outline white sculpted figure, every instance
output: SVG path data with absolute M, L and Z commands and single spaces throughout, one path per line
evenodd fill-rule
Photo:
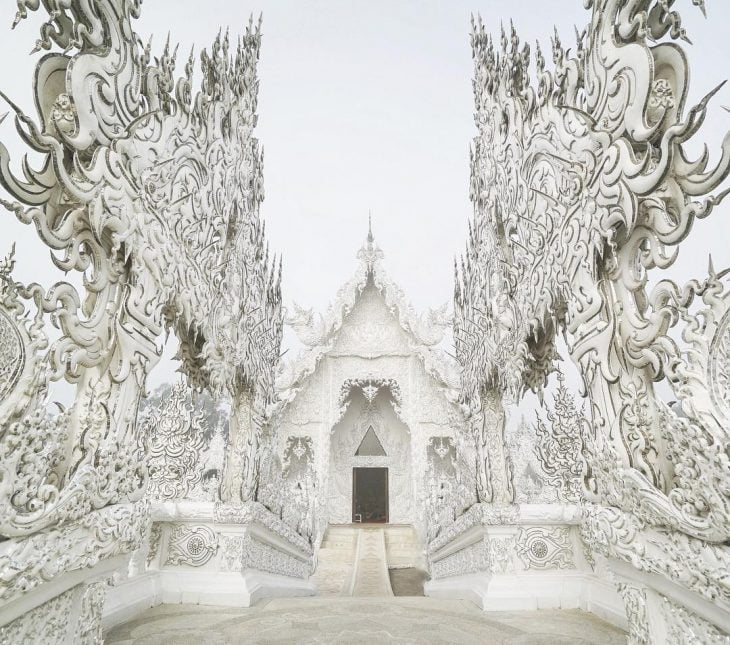
M 251 22 L 234 48 L 227 34 L 219 34 L 210 51 L 201 52 L 202 88 L 193 95 L 191 54 L 179 79 L 174 78 L 177 49 L 167 44 L 161 56 L 153 58 L 131 28 L 142 3 L 132 0 L 19 0 L 16 24 L 39 7 L 48 14 L 35 47 L 47 53 L 37 62 L 34 89 L 37 117 L 31 117 L 6 97 L 22 139 L 43 158 L 36 168 L 25 162 L 21 178 L 11 172 L 8 149 L 0 143 L 0 182 L 11 197 L 0 202 L 23 223 L 32 224 L 62 270 L 81 274 L 82 291 L 63 281 L 51 287 L 18 285 L 11 279 L 12 259 L 5 260 L 0 277 L 0 373 L 0 532 L 5 541 L 0 560 L 0 625 L 12 620 L 0 639 L 47 639 L 26 633 L 18 602 L 30 589 L 137 548 L 145 527 L 146 506 L 142 500 L 147 474 L 135 417 L 147 374 L 161 355 L 160 335 L 167 329 L 178 335 L 183 370 L 194 387 L 232 396 L 235 410 L 223 487 L 230 498 L 247 499 L 253 494 L 263 417 L 273 394 L 273 380 L 281 339 L 280 268 L 269 260 L 258 210 L 263 196 L 261 151 L 254 135 L 258 83 L 256 72 L 261 36 L 259 26 Z M 69 409 L 53 414 L 44 407 L 48 382 L 63 379 L 76 384 L 76 399 Z M 50 346 L 42 331 L 47 316 L 61 333 Z M 52 637 L 77 641 L 72 631 Z
M 555 71 L 548 71 L 539 45 L 534 56 L 538 84 L 530 86 L 530 46 L 521 44 L 513 28 L 496 43 L 477 19 L 472 32 L 477 133 L 472 148 L 471 196 L 475 212 L 455 289 L 455 340 L 462 373 L 462 399 L 476 417 L 486 417 L 498 394 L 515 402 L 528 390 L 540 392 L 553 367 L 556 331 L 566 331 L 570 356 L 579 368 L 590 404 L 591 423 L 582 424 L 578 436 L 572 424 L 544 430 L 541 457 L 554 468 L 562 451 L 582 452 L 583 534 L 594 549 L 643 571 L 667 577 L 708 602 L 730 610 L 730 593 L 722 580 L 729 570 L 730 506 L 730 423 L 725 382 L 730 304 L 727 282 L 711 268 L 709 279 L 680 286 L 664 279 L 649 291 L 648 271 L 671 266 L 678 246 L 698 220 L 708 217 L 728 192 L 720 187 L 730 171 L 730 136 L 722 142 L 720 160 L 710 167 L 707 154 L 691 160 L 683 145 L 699 131 L 716 88 L 694 107 L 685 107 L 690 69 L 677 39 L 687 39 L 678 14 L 666 0 L 590 0 L 591 21 L 572 50 L 564 49 L 556 34 L 551 43 Z M 482 501 L 494 501 L 494 463 L 501 469 L 503 447 L 484 429 L 500 416 L 495 412 L 491 423 L 474 422 L 477 441 L 488 453 L 479 459 Z M 632 622 L 656 621 L 652 634 L 670 633 L 654 612 L 640 611 L 625 592 L 626 606 Z M 680 416 L 657 395 L 653 383 L 666 379 L 685 412 Z M 704 582 L 696 580 L 689 554 L 709 572 Z M 709 635 L 717 624 L 709 607 L 703 617 Z M 682 320 L 684 345 L 669 330 Z M 552 476 L 570 481 L 574 474 L 553 472 Z M 700 311 L 691 306 L 701 297 Z

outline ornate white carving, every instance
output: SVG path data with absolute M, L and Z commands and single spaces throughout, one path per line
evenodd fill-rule
M 144 406 L 140 421 L 140 433 L 146 446 L 149 476 L 147 495 L 151 500 L 178 499 L 205 499 L 213 501 L 217 498 L 224 460 L 226 434 L 220 420 L 221 411 L 216 409 L 215 404 L 206 393 L 198 395 L 194 401 L 191 389 L 182 381 L 150 398 Z
M 342 385 L 338 399 L 338 406 L 340 410 L 340 414 L 338 421 L 344 414 L 350 402 L 353 391 L 359 389 L 363 394 L 369 404 L 373 404 L 375 398 L 381 389 L 387 389 L 391 397 L 394 411 L 400 417 L 401 413 L 402 399 L 402 395 L 400 387 L 395 379 L 381 378 L 370 376 L 366 378 L 357 378 L 347 379 Z
M 453 437 L 430 437 L 427 446 L 427 468 L 425 476 L 426 481 L 428 526 L 427 537 L 430 541 L 437 536 L 440 530 L 474 503 L 476 487 L 467 459 Z
M 574 568 L 573 550 L 570 541 L 570 531 L 568 527 L 559 526 L 550 528 L 540 527 L 520 527 L 516 540 L 516 550 L 526 569 L 537 569 L 542 570 L 551 569 Z
M 279 493 L 282 499 L 283 519 L 299 533 L 310 538 L 314 532 L 316 493 L 316 474 L 314 468 L 314 452 L 312 438 L 308 436 L 302 437 L 288 437 L 283 457 L 280 476 L 273 479 L 275 485 L 279 486 Z
M 450 321 L 445 305 L 435 310 L 431 310 L 418 317 L 402 291 L 388 276 L 382 265 L 383 254 L 369 231 L 366 243 L 357 254 L 359 264 L 354 276 L 339 289 L 334 302 L 325 315 L 317 315 L 296 305 L 287 311 L 286 321 L 296 332 L 299 338 L 307 348 L 293 361 L 284 364 L 277 380 L 277 388 L 284 403 L 293 400 L 324 355 L 333 350 L 338 339 L 341 351 L 350 331 L 346 330 L 343 338 L 340 333 L 346 320 L 369 284 L 375 288 L 408 340 L 407 348 L 418 356 L 427 372 L 448 390 L 452 401 L 458 396 L 458 375 L 455 363 L 449 356 L 435 347 L 442 340 L 444 332 Z M 385 345 L 399 347 L 401 339 L 388 324 L 382 325 L 371 319 L 358 324 L 351 320 L 350 325 L 360 337 L 369 340 L 373 353 L 379 353 Z M 381 334 L 389 334 L 387 339 Z
M 623 598 L 630 630 L 628 642 L 632 645 L 639 645 L 651 642 L 650 629 L 647 613 L 646 592 L 641 586 L 623 582 L 616 584 L 619 592 Z
M 513 29 L 493 42 L 478 18 L 472 28 L 477 135 L 472 148 L 471 197 L 475 207 L 465 254 L 456 272 L 454 330 L 457 357 L 461 366 L 461 400 L 468 409 L 477 449 L 477 481 L 480 500 L 504 503 L 514 498 L 504 480 L 520 483 L 522 472 L 511 478 L 514 462 L 504 460 L 501 401 L 518 402 L 528 389 L 540 393 L 556 363 L 555 334 L 564 331 L 570 356 L 581 372 L 591 418 L 581 418 L 562 383 L 547 422 L 539 421 L 537 453 L 547 479 L 560 488 L 561 498 L 581 503 L 582 534 L 591 551 L 676 582 L 679 586 L 728 610 L 727 593 L 718 582 L 727 566 L 730 529 L 728 367 L 730 358 L 730 289 L 724 274 L 710 266 L 708 278 L 680 285 L 656 278 L 650 291 L 648 271 L 670 267 L 676 257 L 676 248 L 698 220 L 707 217 L 730 191 L 717 192 L 730 171 L 730 136 L 723 141 L 719 161 L 710 168 L 707 153 L 693 161 L 684 145 L 699 130 L 716 89 L 687 111 L 688 61 L 675 39 L 687 37 L 678 14 L 663 0 L 590 0 L 591 22 L 567 51 L 556 34 L 551 43 L 555 71 L 549 71 L 539 46 L 534 56 L 537 87 L 530 85 L 530 51 Z M 635 593 L 624 596 L 636 641 L 672 631 L 654 603 L 641 610 Z M 456 536 L 479 514 L 467 512 L 431 544 Z M 657 395 L 654 383 L 665 379 L 679 402 L 668 405 Z
M 148 547 L 148 552 L 146 558 L 146 564 L 148 568 L 155 560 L 158 554 L 161 540 L 162 524 L 158 522 L 151 522 L 149 534 L 147 541 Z
M 557 370 L 558 386 L 553 399 L 553 409 L 547 411 L 547 418 L 550 423 L 550 427 L 538 416 L 536 427 L 537 440 L 536 449 L 539 462 L 547 482 L 556 488 L 561 501 L 572 503 L 578 502 L 582 496 L 582 475 L 585 467 L 584 460 L 584 437 L 590 436 L 592 429 L 589 421 L 575 405 L 573 396 L 565 386 L 563 373 Z
M 414 522 L 421 536 L 436 534 L 439 525 L 452 520 L 454 515 L 474 503 L 474 444 L 464 437 L 465 420 L 461 408 L 456 404 L 458 380 L 454 362 L 439 348 L 422 342 L 424 331 L 414 333 L 412 309 L 401 292 L 387 276 L 382 264 L 383 255 L 370 235 L 358 254 L 359 266 L 355 277 L 340 289 L 336 300 L 325 317 L 298 309 L 296 315 L 289 311 L 291 321 L 308 348 L 296 359 L 286 364 L 276 383 L 281 399 L 272 422 L 276 433 L 276 454 L 268 462 L 274 473 L 270 481 L 277 481 L 277 460 L 282 461 L 288 437 L 312 438 L 317 492 L 313 538 L 315 545 L 322 536 L 327 522 L 351 522 L 352 468 L 358 466 L 388 466 L 391 521 Z M 427 445 L 431 436 L 451 437 L 460 467 L 448 490 L 429 483 Z M 359 456 L 354 454 L 371 424 L 387 456 Z M 262 501 L 282 518 L 294 515 L 277 498 L 276 486 L 264 481 Z M 391 406 L 397 420 L 407 426 L 403 434 L 396 420 L 383 425 L 382 413 L 390 418 Z M 351 406 L 357 418 L 348 419 L 346 428 L 338 426 Z M 374 425 L 368 422 L 366 408 L 373 408 Z M 442 504 L 439 513 L 434 512 L 434 503 Z
M 246 502 L 248 503 L 236 504 L 216 503 L 214 507 L 214 520 L 216 524 L 238 524 L 259 523 L 274 534 L 279 536 L 294 546 L 303 553 L 312 556 L 313 550 L 309 541 L 272 513 L 259 502 Z
M 505 433 L 505 440 L 508 451 L 513 480 L 512 485 L 514 490 L 516 503 L 549 503 L 558 501 L 558 493 L 548 480 L 537 456 L 536 443 L 537 436 L 535 427 L 527 422 L 523 415 L 516 427 Z
M 86 585 L 77 585 L 26 613 L 0 628 L 0 643 L 38 643 L 71 642 L 81 645 L 95 645 L 102 642 L 101 623 L 101 610 L 105 594 L 106 580 Z M 76 614 L 79 620 L 68 620 Z
M 473 527 L 481 525 L 516 524 L 519 519 L 520 507 L 516 505 L 502 506 L 494 506 L 478 503 L 458 517 L 452 524 L 445 527 L 439 535 L 429 543 L 429 552 L 436 552 Z
M 28 537 L 5 542 L 3 551 L 0 555 L 0 578 L 3 584 L 0 588 L 0 600 L 5 603 L 55 578 L 61 572 L 72 571 L 92 567 L 104 559 L 123 554 L 131 553 L 141 542 L 147 528 L 148 511 L 145 503 L 138 503 L 134 505 L 114 505 L 89 513 L 77 522 L 65 524 Z
M 490 569 L 492 573 L 499 574 L 511 574 L 515 572 L 514 556 L 516 540 L 514 536 L 506 536 L 502 537 L 489 537 L 489 549 Z
M 204 525 L 192 525 L 179 524 L 172 526 L 167 545 L 167 556 L 165 564 L 171 565 L 187 564 L 195 567 L 205 565 L 218 550 L 218 534 L 209 527 Z
M 24 142 L 41 157 L 37 167 L 25 162 L 17 178 L 7 148 L 0 144 L 0 182 L 11 197 L 0 202 L 24 224 L 32 224 L 60 270 L 76 272 L 78 288 L 62 280 L 48 290 L 39 284 L 23 285 L 12 280 L 13 254 L 0 263 L 0 527 L 3 547 L 0 557 L 0 623 L 6 603 L 72 571 L 81 582 L 85 571 L 107 559 L 134 551 L 147 533 L 149 511 L 142 499 L 148 478 L 141 431 L 152 441 L 154 490 L 164 497 L 187 495 L 200 477 L 192 474 L 200 447 L 193 410 L 176 411 L 190 416 L 191 428 L 175 428 L 173 413 L 158 418 L 155 428 L 136 423 L 139 399 L 144 395 L 146 376 L 161 354 L 159 339 L 167 328 L 179 338 L 182 369 L 195 389 L 230 395 L 235 403 L 224 490 L 227 499 L 253 499 L 261 448 L 261 428 L 273 397 L 274 373 L 279 354 L 282 329 L 280 270 L 265 251 L 264 228 L 258 212 L 263 195 L 261 153 L 255 136 L 257 90 L 256 65 L 260 44 L 260 28 L 251 22 L 234 48 L 222 33 L 201 57 L 202 88 L 193 96 L 193 56 L 188 59 L 182 78 L 174 79 L 177 49 L 167 44 L 159 57 L 152 58 L 131 27 L 140 3 L 117 0 L 45 2 L 19 0 L 16 24 L 39 7 L 45 12 L 35 50 L 47 50 L 37 63 L 34 79 L 35 120 L 7 99 Z M 99 609 L 104 593 L 88 588 L 78 610 L 67 613 L 69 633 L 57 630 L 58 640 L 98 641 Z M 66 410 L 47 409 L 48 384 L 63 378 L 76 386 L 74 403 Z M 34 629 L 44 634 L 63 604 L 61 595 Z M 49 321 L 60 331 L 51 344 L 43 331 Z M 172 476 L 172 456 L 183 466 L 177 477 Z M 251 401 L 248 419 L 240 400 Z
M 683 473 L 707 453 L 707 445 L 661 440 L 662 433 L 679 438 L 678 427 L 696 422 L 712 445 L 722 442 L 717 429 L 699 415 L 683 421 L 662 407 L 650 384 L 666 374 L 684 395 L 679 374 L 690 367 L 666 330 L 696 294 L 712 288 L 694 283 L 682 292 L 665 280 L 647 295 L 644 268 L 667 267 L 674 257 L 666 250 L 684 237 L 697 214 L 707 216 L 721 196 L 692 201 L 718 186 L 730 167 L 730 146 L 726 145 L 719 166 L 709 173 L 683 161 L 682 144 L 701 123 L 709 96 L 682 118 L 687 75 L 686 60 L 669 56 L 670 46 L 649 49 L 645 37 L 663 38 L 670 23 L 655 23 L 640 33 L 627 27 L 635 17 L 648 15 L 636 5 L 624 12 L 608 0 L 593 3 L 593 23 L 580 36 L 576 55 L 570 58 L 555 39 L 556 73 L 547 72 L 538 50 L 539 89 L 535 92 L 527 83 L 528 50 L 520 50 L 517 35 L 503 36 L 499 58 L 481 24 L 476 24 L 473 37 L 479 133 L 474 145 L 472 195 L 477 211 L 456 293 L 457 352 L 464 367 L 465 396 L 471 401 L 489 383 L 496 383 L 514 398 L 527 387 L 539 388 L 552 364 L 552 339 L 559 324 L 568 327 L 571 355 L 583 372 L 597 425 L 620 429 L 610 440 L 601 434 L 589 451 L 603 462 L 592 464 L 586 482 L 593 496 L 640 514 L 655 525 L 672 524 L 697 537 L 715 540 L 727 537 L 727 497 L 715 494 L 724 458 L 708 458 L 692 477 Z M 614 285 L 619 295 L 610 300 L 601 293 L 602 280 Z M 606 387 L 618 405 L 606 407 Z M 633 70 L 631 80 L 621 75 L 627 65 Z M 626 90 L 613 95 L 612 82 Z M 715 297 L 715 314 L 725 310 Z M 525 196 L 515 204 L 510 195 Z M 570 230 L 572 237 L 554 233 Z M 683 469 L 669 465 L 687 462 Z
M 432 564 L 431 569 L 432 577 L 436 579 L 456 575 L 460 575 L 482 571 L 488 571 L 490 567 L 490 556 L 489 547 L 485 544 L 484 540 L 480 540 Z
M 202 479 L 201 454 L 205 445 L 204 421 L 202 413 L 194 408 L 187 387 L 183 382 L 178 382 L 159 408 L 147 408 L 141 422 L 141 432 L 147 445 L 149 480 L 148 495 L 153 499 L 164 499 L 185 498 Z
M 388 467 L 389 522 L 414 524 L 413 489 L 411 469 L 411 436 L 407 428 L 386 424 L 383 407 L 391 405 L 384 394 L 371 403 L 363 399 L 357 416 L 351 426 L 342 421 L 335 428 L 331 441 L 331 457 L 329 469 L 329 481 L 327 517 L 331 523 L 350 523 L 352 519 L 352 473 L 354 467 Z M 379 439 L 385 452 L 385 456 L 360 456 L 356 454 L 359 446 L 371 427 Z
M 233 535 L 234 536 L 223 535 L 221 538 L 221 570 L 230 572 L 241 571 L 243 567 L 242 562 L 243 558 L 244 544 L 243 536 Z
M 727 632 L 721 630 L 664 596 L 660 595 L 660 610 L 665 623 L 669 628 L 666 635 L 668 643 L 701 643 L 705 645 L 729 645 L 730 637 Z M 637 639 L 647 636 L 643 631 L 638 633 L 636 643 L 652 642 L 648 639 L 643 641 Z
M 260 570 L 280 575 L 298 578 L 306 578 L 310 572 L 310 563 L 294 556 L 283 552 L 268 544 L 263 543 L 248 536 L 243 536 L 241 547 L 242 551 L 241 568 Z

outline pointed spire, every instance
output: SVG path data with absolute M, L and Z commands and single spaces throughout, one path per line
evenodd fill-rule
M 374 237 L 372 231 L 372 215 L 370 209 L 368 212 L 368 233 L 365 244 L 360 249 L 357 254 L 358 259 L 365 261 L 370 271 L 376 262 L 383 257 L 383 253 L 378 247 L 374 240 Z

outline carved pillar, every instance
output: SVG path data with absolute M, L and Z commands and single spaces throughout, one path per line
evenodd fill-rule
M 241 389 L 232 400 L 229 427 L 229 438 L 227 447 L 220 492 L 221 501 L 229 503 L 252 501 L 255 497 L 259 462 L 260 458 L 259 449 L 260 429 L 254 421 L 254 395 L 249 389 Z
M 634 468 L 655 488 L 663 490 L 671 469 L 663 454 L 662 436 L 653 385 L 649 369 L 636 367 L 630 359 L 625 348 L 633 326 L 626 321 L 631 318 L 630 308 L 636 308 L 635 294 L 628 291 L 616 279 L 598 281 L 585 272 L 577 276 L 577 286 L 573 291 L 573 301 L 569 304 L 568 329 L 572 337 L 569 346 L 571 357 L 580 370 L 590 399 L 594 432 L 587 451 L 594 456 L 594 463 L 587 463 L 586 482 L 587 493 L 592 501 L 624 507 L 620 490 L 610 478 L 617 473 L 614 467 Z
M 496 504 L 510 504 L 513 500 L 513 493 L 509 478 L 504 441 L 505 416 L 501 394 L 496 388 L 482 390 L 481 397 L 481 412 L 472 419 L 472 427 L 475 434 L 475 440 L 477 456 L 477 489 L 479 501 Z

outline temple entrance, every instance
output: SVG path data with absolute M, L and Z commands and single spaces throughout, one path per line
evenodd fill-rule
M 353 489 L 352 519 L 353 523 L 387 523 L 389 511 L 388 490 L 388 468 L 382 467 L 353 467 Z

